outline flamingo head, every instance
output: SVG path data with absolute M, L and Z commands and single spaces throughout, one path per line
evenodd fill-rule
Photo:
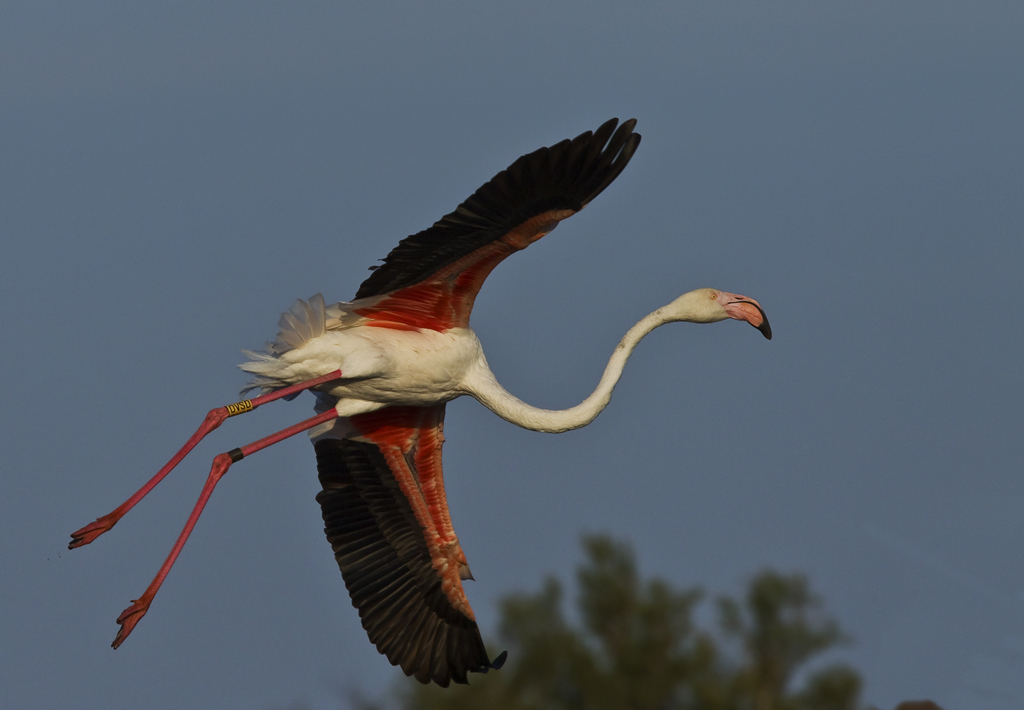
M 730 318 L 748 322 L 762 333 L 766 339 L 772 339 L 772 332 L 767 318 L 759 303 L 753 299 L 744 296 L 710 288 L 702 288 L 684 294 L 667 306 L 664 315 L 667 320 L 703 323 L 716 322 Z

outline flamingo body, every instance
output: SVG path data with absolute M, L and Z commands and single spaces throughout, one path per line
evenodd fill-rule
M 612 120 L 596 131 L 522 157 L 432 227 L 403 241 L 360 287 L 355 301 L 325 306 L 321 295 L 297 303 L 280 320 L 281 333 L 265 354 L 249 353 L 251 360 L 240 367 L 256 376 L 252 386 L 268 392 L 340 369 L 343 379 L 318 387 L 318 412 L 333 406 L 340 418 L 311 430 L 323 491 L 318 497 L 330 539 L 352 600 L 374 645 L 408 674 L 445 685 L 448 675 L 462 683 L 466 670 L 485 670 L 490 665 L 461 583 L 472 575 L 452 526 L 444 495 L 441 455 L 444 403 L 470 394 L 503 418 L 531 430 L 557 432 L 586 425 L 606 406 L 631 350 L 652 329 L 673 320 L 711 322 L 737 316 L 736 299 L 752 305 L 753 313 L 738 315 L 765 329 L 768 323 L 756 302 L 712 289 L 692 291 L 639 322 L 619 344 L 597 389 L 585 402 L 569 410 L 554 411 L 528 406 L 502 388 L 488 366 L 480 342 L 468 324 L 473 302 L 486 276 L 503 259 L 542 238 L 606 187 L 623 169 L 640 141 L 630 120 L 616 130 Z M 431 667 L 446 656 L 447 674 Z M 428 653 L 444 636 L 446 649 Z M 380 577 L 398 580 L 378 589 Z
M 430 228 L 401 241 L 359 289 L 353 301 L 326 305 L 321 295 L 298 301 L 281 317 L 277 339 L 263 353 L 249 352 L 242 369 L 254 375 L 249 389 L 261 390 L 261 396 L 212 412 L 191 440 L 146 486 L 115 511 L 73 534 L 72 547 L 84 546 L 109 529 L 207 434 L 227 417 L 310 388 L 316 395 L 316 416 L 276 434 L 217 457 L 206 486 L 171 554 L 149 588 L 118 620 L 123 626 L 113 645 L 118 646 L 142 618 L 217 483 L 232 463 L 300 431 L 308 431 L 313 440 L 322 491 L 318 495 L 327 534 L 351 599 L 373 644 L 394 664 L 424 683 L 466 683 L 467 674 L 500 667 L 505 654 L 490 661 L 461 582 L 473 577 L 451 521 L 445 495 L 441 457 L 445 403 L 468 394 L 506 420 L 534 431 L 559 432 L 585 426 L 605 408 L 633 348 L 653 329 L 673 321 L 709 323 L 729 318 L 747 321 L 770 339 L 771 331 L 761 306 L 755 300 L 716 289 L 694 289 L 640 320 L 618 343 L 595 391 L 577 406 L 557 412 L 530 406 L 506 391 L 494 376 L 468 320 L 479 288 L 496 264 L 551 232 L 560 222 L 582 209 L 620 174 L 641 142 L 632 119 L 620 125 L 614 118 L 597 129 L 519 158 Z
M 427 406 L 446 402 L 467 393 L 461 385 L 467 374 L 483 357 L 481 343 L 470 328 L 454 328 L 443 331 L 428 329 L 398 329 L 358 324 L 327 331 L 295 348 L 273 356 L 250 352 L 251 360 L 239 366 L 257 376 L 253 387 L 272 389 L 308 380 L 338 369 L 344 373 L 344 378 L 320 389 L 322 395 L 333 398 L 340 416 L 349 416 L 394 405 Z

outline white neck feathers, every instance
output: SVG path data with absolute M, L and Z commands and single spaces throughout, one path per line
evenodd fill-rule
M 680 318 L 666 306 L 646 316 L 629 330 L 616 347 L 594 392 L 577 406 L 563 410 L 550 410 L 534 407 L 525 403 L 508 392 L 499 384 L 483 358 L 463 383 L 467 392 L 503 419 L 527 429 L 543 432 L 558 433 L 582 427 L 592 422 L 609 403 L 614 388 L 620 378 L 628 358 L 641 339 L 659 326 Z

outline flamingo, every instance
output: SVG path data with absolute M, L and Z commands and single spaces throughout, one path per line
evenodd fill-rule
M 535 432 L 563 432 L 588 425 L 604 409 L 634 347 L 652 330 L 671 321 L 707 323 L 730 319 L 749 322 L 770 340 L 772 332 L 762 307 L 751 298 L 712 288 L 692 290 L 641 319 L 618 343 L 594 392 L 575 407 L 557 412 L 530 406 L 503 389 L 492 373 L 468 320 L 476 295 L 490 271 L 505 258 L 537 241 L 600 194 L 623 171 L 641 141 L 633 120 L 611 119 L 596 129 L 520 157 L 431 227 L 400 242 L 361 285 L 353 301 L 326 305 L 321 294 L 297 302 L 280 318 L 278 337 L 264 352 L 249 352 L 241 368 L 254 376 L 247 391 L 259 390 L 259 396 L 210 411 L 196 433 L 147 484 L 118 508 L 72 534 L 71 549 L 86 545 L 111 528 L 203 439 L 226 419 L 310 389 L 316 396 L 315 416 L 258 441 L 216 456 L 199 498 L 171 552 L 146 591 L 116 619 L 120 627 L 112 646 L 120 646 L 147 611 L 217 484 L 235 461 L 305 430 L 313 441 L 322 491 L 317 495 L 329 540 L 353 604 L 372 643 L 393 664 L 423 683 L 467 683 L 467 673 L 500 668 L 506 653 L 490 660 L 461 582 L 474 579 L 451 522 L 443 482 L 441 457 L 445 403 L 463 395 L 472 396 L 501 418 Z

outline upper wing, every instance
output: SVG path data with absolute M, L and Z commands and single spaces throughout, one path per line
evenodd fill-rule
M 359 436 L 355 439 L 320 439 L 315 445 L 320 482 L 324 488 L 316 497 L 322 508 L 326 532 L 354 606 L 371 641 L 389 661 L 424 684 L 432 680 L 444 688 L 452 681 L 465 684 L 467 672 L 485 672 L 504 663 L 504 653 L 491 663 L 460 581 L 469 571 L 450 522 L 443 486 L 441 451 L 444 404 L 429 408 L 393 407 L 350 419 Z
M 579 211 L 601 192 L 621 173 L 640 143 L 640 135 L 633 132 L 635 118 L 624 122 L 616 131 L 617 119 L 611 119 L 598 129 L 524 155 L 477 190 L 472 196 L 428 229 L 403 239 L 360 287 L 355 299 L 370 299 L 370 303 L 355 311 L 373 321 L 442 330 L 467 325 L 475 296 L 489 272 L 509 254 L 524 248 L 552 230 L 560 221 Z

